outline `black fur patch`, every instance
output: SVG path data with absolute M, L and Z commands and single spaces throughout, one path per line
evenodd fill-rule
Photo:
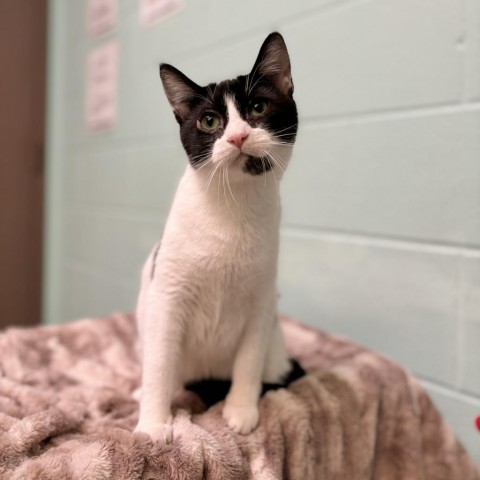
M 262 158 L 254 157 L 250 156 L 246 161 L 244 166 L 243 171 L 250 174 L 254 176 L 263 174 L 269 171 L 273 168 L 271 161 L 267 158 Z
M 208 408 L 220 401 L 224 400 L 230 389 L 231 385 L 231 381 L 216 380 L 211 379 L 194 382 L 191 382 L 186 385 L 186 389 L 194 392 L 199 395 L 203 402 Z M 282 383 L 274 384 L 263 383 L 261 395 L 263 396 L 267 391 L 288 387 L 292 382 L 300 378 L 306 374 L 305 370 L 301 366 L 295 359 L 290 359 L 291 369 L 285 379 Z

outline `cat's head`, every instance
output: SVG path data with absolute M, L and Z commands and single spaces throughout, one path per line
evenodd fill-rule
M 283 172 L 291 155 L 291 151 L 296 137 L 298 120 L 296 106 L 293 97 L 293 86 L 289 56 L 282 36 L 278 33 L 271 33 L 264 42 L 252 70 L 248 75 L 239 76 L 235 79 L 210 84 L 204 87 L 199 86 L 174 67 L 166 64 L 160 64 L 160 75 L 166 95 L 180 126 L 181 139 L 192 167 L 198 169 L 207 163 L 213 168 L 227 166 L 231 174 L 246 177 L 259 176 L 274 169 Z

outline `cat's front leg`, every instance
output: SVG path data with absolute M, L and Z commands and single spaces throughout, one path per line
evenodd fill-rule
M 171 407 L 173 397 L 178 385 L 178 362 L 181 348 L 182 336 L 180 325 L 172 316 L 174 310 L 167 300 L 158 298 L 150 301 L 143 321 L 143 365 L 139 420 L 135 430 L 147 433 L 154 439 L 170 443 L 173 438 Z
M 253 309 L 253 314 L 248 321 L 235 358 L 232 375 L 232 384 L 223 408 L 223 416 L 230 428 L 239 434 L 248 434 L 257 426 L 259 419 L 258 402 L 261 390 L 261 384 L 268 347 L 268 341 L 275 317 L 275 310 L 270 306 L 262 306 Z

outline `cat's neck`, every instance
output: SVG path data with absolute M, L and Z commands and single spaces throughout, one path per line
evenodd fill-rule
M 265 174 L 254 177 L 247 174 L 237 175 L 233 175 L 228 170 L 218 171 L 212 176 L 212 167 L 196 170 L 188 166 L 184 176 L 191 182 L 199 195 L 204 199 L 204 201 L 221 208 L 225 207 L 230 208 L 234 207 L 238 210 L 247 212 L 260 206 L 276 205 L 280 201 L 279 190 L 279 180 L 275 177 L 273 172 L 269 172 Z
M 196 170 L 188 165 L 180 183 L 177 194 L 178 206 L 184 213 L 192 214 L 192 209 L 213 219 L 217 219 L 224 225 L 232 224 L 236 225 L 263 222 L 278 224 L 280 215 L 279 179 L 274 177 L 273 172 L 253 178 L 246 175 L 244 179 L 234 178 L 230 175 L 217 172 L 211 177 L 212 171 L 205 168 Z

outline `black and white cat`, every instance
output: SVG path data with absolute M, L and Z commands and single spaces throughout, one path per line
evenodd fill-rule
M 298 122 L 288 53 L 282 35 L 273 32 L 264 42 L 252 70 L 248 75 L 200 87 L 171 65 L 160 65 L 160 74 L 165 92 L 180 127 L 181 140 L 188 156 L 189 164 L 179 184 L 161 242 L 154 248 L 143 269 L 137 313 L 143 352 L 143 372 L 139 420 L 136 430 L 148 433 L 153 438 L 170 442 L 173 434 L 171 404 L 174 393 L 189 381 L 208 378 L 233 380 L 223 408 L 223 416 L 231 429 L 245 435 L 255 428 L 259 420 L 258 403 L 262 382 L 278 382 L 290 369 L 277 319 L 277 293 L 276 286 L 280 215 L 279 182 L 290 159 Z

